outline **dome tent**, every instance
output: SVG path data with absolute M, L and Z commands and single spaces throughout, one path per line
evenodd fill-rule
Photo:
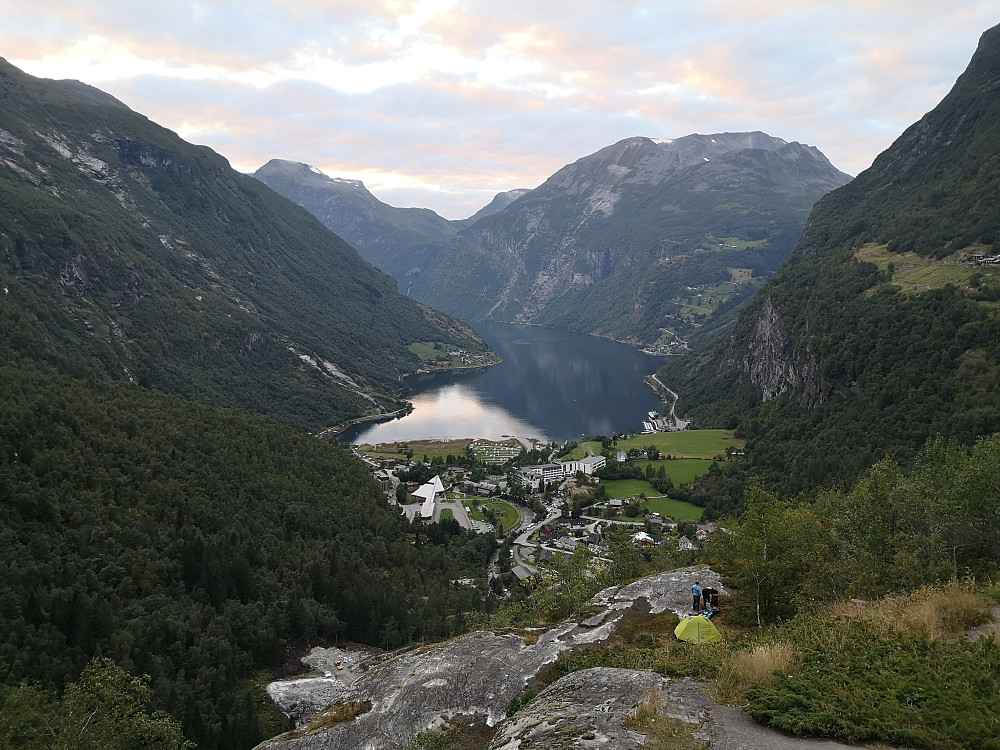
M 705 617 L 700 615 L 680 620 L 674 631 L 676 637 L 682 640 L 697 644 L 717 642 L 723 638 L 717 628 Z

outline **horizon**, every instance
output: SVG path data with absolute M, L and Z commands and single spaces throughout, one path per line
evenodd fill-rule
M 501 6 L 455 0 L 338 2 L 329 7 L 286 0 L 261 0 L 236 11 L 224 0 L 176 4 L 155 0 L 139 9 L 118 0 L 98 0 L 85 6 L 57 0 L 39 6 L 0 0 L 5 18 L 0 47 L 7 61 L 35 77 L 79 80 L 103 91 L 191 142 L 212 147 L 241 172 L 252 173 L 273 157 L 313 165 L 332 178 L 359 180 L 378 198 L 391 206 L 428 208 L 449 219 L 466 219 L 503 191 L 535 188 L 563 166 L 627 137 L 678 138 L 689 134 L 756 131 L 817 148 L 840 170 L 856 177 L 909 126 L 940 101 L 970 61 L 980 35 L 997 22 L 994 5 L 978 0 L 957 3 L 945 17 L 934 4 L 886 0 L 880 4 L 812 2 L 789 8 L 764 0 L 748 4 L 717 0 L 694 7 L 679 2 L 551 3 L 540 8 L 519 0 Z

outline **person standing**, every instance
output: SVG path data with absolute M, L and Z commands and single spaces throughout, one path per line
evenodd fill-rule
M 702 590 L 698 581 L 695 581 L 691 588 L 691 591 L 693 599 L 693 609 L 696 613 L 700 612 L 701 604 Z

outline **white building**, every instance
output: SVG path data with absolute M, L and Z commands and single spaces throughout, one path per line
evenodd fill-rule
M 605 456 L 589 456 L 580 460 L 562 461 L 563 476 L 571 476 L 581 471 L 585 474 L 590 475 L 607 464 Z
M 427 521 L 432 521 L 435 513 L 436 503 L 444 500 L 445 491 L 442 483 L 440 477 L 436 475 L 430 482 L 420 486 L 412 495 L 422 501 L 420 512 L 421 519 Z

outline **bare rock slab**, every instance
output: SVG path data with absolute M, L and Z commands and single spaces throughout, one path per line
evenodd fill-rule
M 480 719 L 493 728 L 506 718 L 506 707 L 545 666 L 555 660 L 560 653 L 606 641 L 627 611 L 641 601 L 654 613 L 671 611 L 687 615 L 691 606 L 690 586 L 696 580 L 724 591 L 715 573 L 703 566 L 654 576 L 622 587 L 605 589 L 593 600 L 594 613 L 582 623 L 569 622 L 528 634 L 476 632 L 445 642 L 398 653 L 384 659 L 360 659 L 348 652 L 315 650 L 303 660 L 317 671 L 311 678 L 271 683 L 267 690 L 280 709 L 295 721 L 300 731 L 264 742 L 261 747 L 295 750 L 329 750 L 340 747 L 355 750 L 377 750 L 405 744 L 414 733 L 433 728 L 449 718 Z M 372 707 L 348 722 L 309 729 L 311 721 L 329 704 L 357 703 Z M 610 731 L 595 724 L 593 733 Z M 643 681 L 662 678 L 648 675 L 638 680 Z
M 519 750 L 523 748 L 569 749 L 612 748 L 619 750 L 632 750 L 643 746 L 645 737 L 624 728 L 623 723 L 626 715 L 634 710 L 646 692 L 660 692 L 667 680 L 656 673 L 610 668 L 591 668 L 567 675 L 545 689 L 527 706 L 501 725 L 490 746 L 490 750 Z

